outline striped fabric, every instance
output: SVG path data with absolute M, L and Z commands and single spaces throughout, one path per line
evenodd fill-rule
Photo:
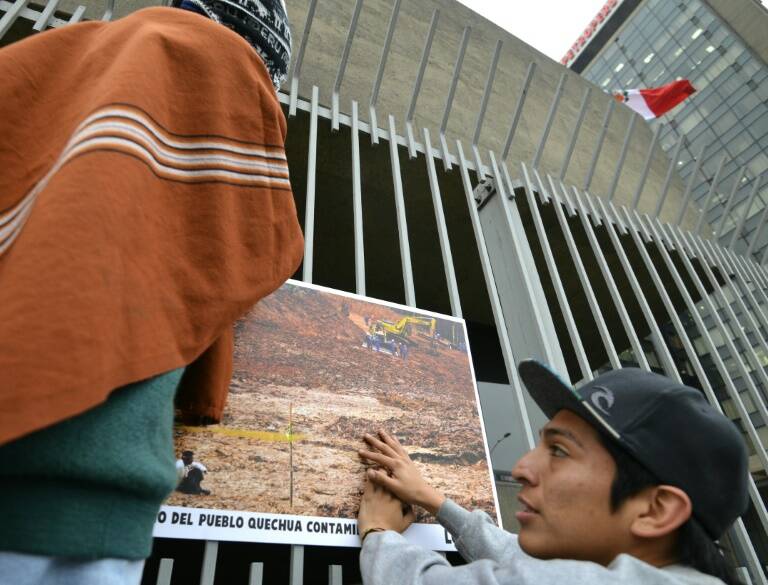
M 37 197 L 64 165 L 75 158 L 95 151 L 111 151 L 135 158 L 145 164 L 159 178 L 173 181 L 197 183 L 218 182 L 249 187 L 254 186 L 290 191 L 289 173 L 284 148 L 280 146 L 248 143 L 217 136 L 186 136 L 175 134 L 160 125 L 141 109 L 127 104 L 110 104 L 91 114 L 78 126 L 57 160 L 45 176 L 16 204 L 8 210 L 0 211 L 0 257 L 9 248 L 21 232 Z

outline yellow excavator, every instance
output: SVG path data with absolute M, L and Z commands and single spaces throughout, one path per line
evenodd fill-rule
M 369 334 L 378 338 L 381 342 L 386 343 L 392 341 L 402 341 L 410 345 L 414 343 L 410 338 L 414 331 L 422 336 L 431 340 L 435 340 L 436 324 L 436 319 L 432 318 L 414 317 L 404 317 L 395 322 L 380 319 L 372 322 L 369 327 Z

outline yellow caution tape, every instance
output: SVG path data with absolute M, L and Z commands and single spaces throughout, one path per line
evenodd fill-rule
M 231 436 L 254 439 L 271 442 L 296 442 L 304 439 L 305 435 L 297 433 L 258 431 L 242 429 L 217 427 L 207 426 L 209 427 L 196 427 L 181 425 L 177 425 L 175 428 L 182 431 L 196 433 L 207 432 Z

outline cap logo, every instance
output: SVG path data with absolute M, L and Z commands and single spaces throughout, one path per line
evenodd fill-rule
M 591 403 L 606 416 L 610 416 L 610 410 L 614 404 L 615 398 L 613 392 L 609 389 L 604 389 L 593 392 L 590 396 Z

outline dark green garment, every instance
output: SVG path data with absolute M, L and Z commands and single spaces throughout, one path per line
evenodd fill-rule
M 184 368 L 117 389 L 105 403 L 85 413 L 0 447 L 0 550 L 59 557 L 142 559 L 151 553 L 153 524 L 160 505 L 177 483 L 173 445 L 173 398 Z

